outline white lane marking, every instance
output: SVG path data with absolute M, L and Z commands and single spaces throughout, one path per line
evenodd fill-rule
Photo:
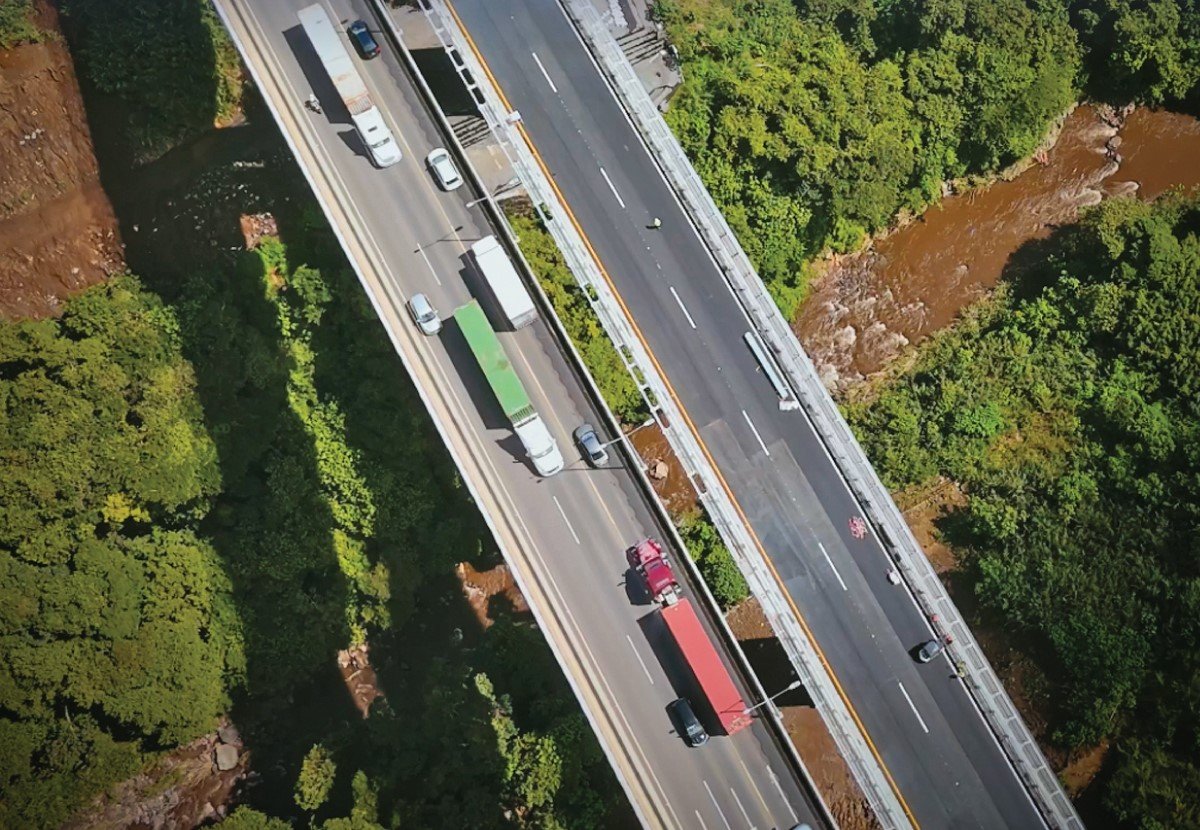
M 417 248 L 418 251 L 439 286 L 443 285 L 442 284 L 438 275 L 427 256 L 423 248 Z
M 792 824 L 797 823 L 797 816 L 782 787 L 777 776 L 769 764 L 766 767 L 767 775 L 777 790 L 784 803 L 787 807 L 790 814 Z
M 692 317 L 679 296 L 675 288 L 673 286 L 669 288 L 670 291 L 693 330 L 695 330 L 697 327 Z
M 748 768 L 739 753 L 738 760 L 745 774 L 745 779 L 750 785 L 757 797 L 763 809 L 764 816 L 771 816 L 771 811 Z
M 705 779 L 703 783 L 706 790 L 707 791 L 714 806 L 721 818 L 727 830 L 732 830 L 732 827 L 720 807 L 707 781 Z
M 605 169 L 601 165 L 600 170 L 602 176 L 608 185 L 611 191 L 622 209 L 626 209 L 626 206 L 610 178 Z
M 569 520 L 561 504 L 556 496 L 552 496 L 553 500 L 565 523 L 574 539 L 577 544 L 581 544 L 580 540 Z
M 632 640 L 631 636 L 627 634 L 626 637 L 634 654 L 642 668 L 647 678 L 651 685 L 654 685 L 654 681 L 646 665 Z
M 741 412 L 748 425 L 766 456 L 770 457 L 770 453 L 757 429 L 744 409 Z
M 823 555 L 838 581 L 844 591 L 848 590 L 847 586 L 837 569 L 822 543 L 818 542 L 818 546 Z
M 698 810 L 695 810 L 694 812 L 698 821 L 701 827 L 707 830 L 707 825 L 703 820 Z
M 735 790 L 731 786 L 730 792 L 742 813 L 750 830 L 756 830 L 756 827 L 753 823 L 741 802 Z
M 929 730 L 926 724 L 917 709 L 909 694 L 901 682 L 897 681 L 899 687 L 909 705 L 917 719 L 924 732 L 928 734 Z
M 548 84 L 552 91 L 556 94 L 558 94 L 558 90 L 555 84 L 554 84 L 536 52 L 530 52 L 533 58 Z

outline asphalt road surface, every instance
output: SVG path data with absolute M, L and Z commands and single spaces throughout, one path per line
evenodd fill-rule
M 769 556 L 785 590 L 808 625 L 917 825 L 924 828 L 1035 828 L 1043 822 L 995 740 L 944 657 L 921 666 L 911 657 L 914 648 L 934 635 L 905 590 L 886 581 L 888 563 L 877 539 L 855 539 L 849 528 L 857 506 L 802 412 L 780 412 L 775 394 L 741 338 L 750 327 L 727 285 L 555 0 L 454 0 L 453 6 L 511 106 L 520 111 L 525 129 L 603 264 Z M 661 218 L 662 228 L 650 228 L 654 217 Z
M 590 470 L 573 447 L 570 433 L 583 421 L 602 424 L 543 321 L 517 332 L 505 331 L 465 252 L 470 244 L 490 232 L 481 209 L 466 206 L 474 196 L 467 187 L 448 194 L 437 189 L 423 163 L 428 151 L 444 144 L 397 56 L 383 37 L 384 55 L 370 62 L 355 61 L 405 154 L 402 163 L 385 170 L 373 169 L 351 127 L 347 116 L 295 16 L 309 0 L 221 0 L 243 12 L 256 42 L 266 44 L 287 80 L 283 92 L 298 107 L 312 90 L 323 104 L 323 115 L 305 113 L 338 179 L 352 195 L 361 220 L 389 265 L 387 300 L 397 304 L 418 291 L 427 294 L 444 319 L 474 295 L 480 296 L 516 369 L 568 461 L 566 470 L 547 480 L 533 473 L 451 318 L 440 335 L 423 341 L 486 447 L 487 455 L 537 545 L 539 562 L 571 610 L 571 625 L 583 638 L 585 651 L 601 666 L 602 682 L 615 695 L 629 738 L 646 761 L 675 827 L 787 829 L 799 820 L 818 824 L 806 793 L 789 772 L 789 765 L 761 722 L 733 737 L 716 737 L 700 749 L 689 749 L 673 731 L 664 708 L 689 681 L 651 604 L 636 604 L 640 593 L 625 583 L 624 548 L 643 535 L 659 535 L 653 515 L 627 470 Z M 372 19 L 363 0 L 344 0 L 325 4 L 333 20 Z

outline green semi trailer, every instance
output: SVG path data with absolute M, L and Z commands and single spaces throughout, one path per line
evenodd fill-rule
M 543 476 L 553 475 L 563 469 L 564 461 L 556 442 L 540 417 L 478 302 L 472 300 L 454 312 L 454 317 L 486 379 L 494 395 L 526 450 L 538 473 Z

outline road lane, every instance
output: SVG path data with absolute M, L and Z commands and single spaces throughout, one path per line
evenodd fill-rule
M 583 420 L 602 424 L 543 323 L 500 335 L 531 395 L 568 459 L 568 468 L 552 479 L 538 479 L 531 471 L 451 320 L 441 336 L 420 340 L 453 398 L 461 402 L 484 446 L 488 461 L 519 508 L 536 546 L 539 565 L 561 597 L 590 661 L 602 669 L 597 680 L 621 704 L 616 715 L 636 742 L 677 826 L 691 826 L 695 812 L 711 825 L 719 820 L 703 790 L 704 781 L 715 782 L 720 809 L 727 813 L 743 803 L 757 827 L 785 826 L 796 812 L 812 822 L 812 810 L 761 723 L 731 739 L 716 739 L 702 750 L 689 750 L 672 732 L 664 711 L 679 680 L 679 667 L 645 632 L 657 635 L 651 606 L 632 606 L 624 588 L 623 548 L 638 536 L 657 532 L 652 514 L 628 473 L 589 469 L 572 449 L 570 430 Z M 418 290 L 426 293 L 445 319 L 479 287 L 466 253 L 469 244 L 489 232 L 480 212 L 467 209 L 468 191 L 443 193 L 432 184 L 422 162 L 429 149 L 442 144 L 399 62 L 390 54 L 358 66 L 391 125 L 406 157 L 392 169 L 376 171 L 360 152 L 314 56 L 298 28 L 295 13 L 306 1 L 224 0 L 244 8 L 287 80 L 284 95 L 299 103 L 313 88 L 324 103 L 327 117 L 306 114 L 332 174 L 355 199 L 360 220 L 389 266 L 384 291 L 396 307 Z M 783 777 L 782 788 L 760 793 L 745 769 L 773 769 Z M 365 3 L 329 3 L 335 20 L 369 16 Z M 559 509 L 570 525 L 558 523 Z
M 855 539 L 848 526 L 858 509 L 802 413 L 782 411 L 740 335 L 751 327 L 555 2 L 545 0 L 496 4 L 479 0 L 457 0 L 455 9 L 531 138 L 626 303 L 766 549 L 786 589 L 808 623 L 921 826 L 932 827 L 1037 827 L 1041 820 L 970 700 L 942 663 L 916 666 L 907 651 L 930 636 L 929 626 L 904 591 L 886 581 L 887 560 L 876 539 Z M 553 95 L 539 81 L 530 57 L 535 50 L 556 84 Z M 915 719 L 899 689 L 904 688 L 925 715 L 922 724 Z M 622 195 L 623 206 L 612 205 L 610 186 Z M 679 306 L 688 308 L 691 320 L 681 319 Z

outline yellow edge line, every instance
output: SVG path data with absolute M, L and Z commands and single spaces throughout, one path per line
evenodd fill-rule
M 516 127 L 528 147 L 621 308 L 627 320 L 666 386 L 671 397 L 713 470 L 772 574 L 829 677 L 880 767 L 913 827 L 919 830 L 920 826 L 821 649 L 808 625 L 784 584 L 766 551 L 671 384 L 600 259 L 522 123 L 518 122 Z M 496 79 L 450 1 L 445 0 L 452 16 L 507 111 L 513 110 Z

